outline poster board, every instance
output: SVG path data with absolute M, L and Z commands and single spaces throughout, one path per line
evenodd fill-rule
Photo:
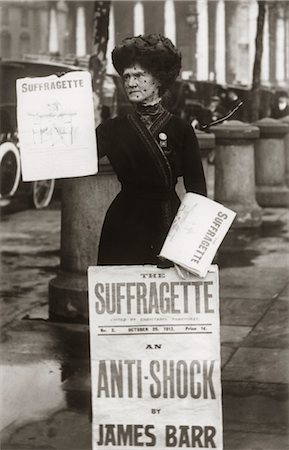
M 154 266 L 105 266 L 99 267 L 90 267 L 88 271 L 91 360 L 93 435 L 93 450 L 112 448 L 122 449 L 144 447 L 150 447 L 160 450 L 172 448 L 211 448 L 222 449 L 222 425 L 220 363 L 220 341 L 218 267 L 211 266 L 206 277 L 202 280 L 187 272 L 185 278 L 180 278 L 174 268 L 160 269 Z
M 97 173 L 97 157 L 91 75 L 88 71 L 72 71 L 61 76 L 53 75 L 45 77 L 23 78 L 17 80 L 17 116 L 20 152 L 23 181 L 30 181 L 48 179 L 53 179 L 91 175 Z

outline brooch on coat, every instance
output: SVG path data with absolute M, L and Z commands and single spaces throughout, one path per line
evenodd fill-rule
M 171 149 L 168 148 L 168 144 L 167 140 L 168 136 L 164 132 L 160 132 L 159 135 L 159 144 L 160 146 L 163 150 L 166 155 L 170 155 L 168 154 L 172 153 Z
M 159 132 L 159 141 L 160 139 L 159 143 L 160 147 L 167 147 L 167 135 L 165 133 L 161 132 L 160 134 Z

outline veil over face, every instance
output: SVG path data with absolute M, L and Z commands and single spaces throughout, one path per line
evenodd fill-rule
M 148 71 L 144 69 L 137 63 L 136 63 L 131 67 L 124 69 L 122 77 L 125 89 L 129 99 L 133 103 L 154 104 L 160 100 L 159 90 L 160 82 Z

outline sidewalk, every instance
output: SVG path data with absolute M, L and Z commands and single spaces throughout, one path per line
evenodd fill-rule
M 48 322 L 47 298 L 48 282 L 55 275 L 59 265 L 60 210 L 55 207 L 45 211 L 23 211 L 3 218 L 1 224 L 2 274 L 2 394 L 2 450 L 49 450 L 91 450 L 90 384 L 88 342 L 88 326 Z M 224 450 L 288 450 L 288 418 L 289 348 L 288 331 L 289 279 L 289 213 L 283 209 L 265 209 L 262 229 L 245 232 L 235 231 L 228 235 L 219 254 L 220 284 L 224 434 Z

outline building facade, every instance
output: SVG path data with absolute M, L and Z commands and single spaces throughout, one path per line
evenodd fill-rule
M 224 84 L 250 85 L 252 77 L 255 49 L 255 44 L 258 10 L 257 0 L 167 0 L 120 1 L 111 1 L 110 16 L 107 71 L 114 72 L 109 57 L 112 48 L 126 36 L 147 33 L 162 33 L 169 37 L 181 51 L 183 56 L 182 77 L 200 80 L 209 80 Z M 62 57 L 83 58 L 87 57 L 93 52 L 92 39 L 93 31 L 94 1 L 62 1 L 0 1 L 1 14 L 0 33 L 1 44 L 0 49 L 2 58 L 21 58 L 24 54 L 45 55 L 58 55 Z M 288 87 L 289 73 L 289 1 L 267 1 L 263 40 L 264 47 L 262 61 L 262 84 L 277 86 Z

